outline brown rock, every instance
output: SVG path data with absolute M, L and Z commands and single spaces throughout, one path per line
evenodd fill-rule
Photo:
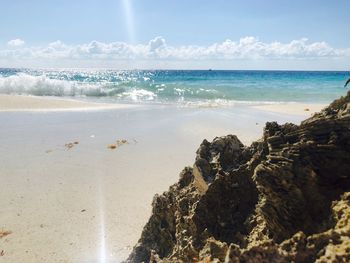
M 197 152 L 196 160 L 193 168 L 185 168 L 182 172 L 178 183 L 170 187 L 168 192 L 154 197 L 152 215 L 145 227 L 138 243 L 134 248 L 126 262 L 350 262 L 350 94 L 335 101 L 330 106 L 298 125 L 290 124 L 279 125 L 275 122 L 266 123 L 262 140 L 253 143 L 250 147 L 244 146 L 235 135 L 216 138 L 210 143 L 204 140 Z

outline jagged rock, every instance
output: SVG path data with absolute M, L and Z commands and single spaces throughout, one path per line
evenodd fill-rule
M 181 172 L 179 182 L 171 187 L 168 192 L 154 197 L 152 215 L 144 229 L 138 243 L 134 248 L 126 262 L 293 262 L 350 262 L 350 91 L 347 96 L 333 102 L 330 106 L 298 125 L 290 124 L 279 125 L 275 122 L 266 123 L 262 140 L 253 143 L 250 147 L 245 147 L 235 135 L 216 138 L 210 143 L 204 140 L 197 152 L 197 156 L 193 168 L 186 168 Z

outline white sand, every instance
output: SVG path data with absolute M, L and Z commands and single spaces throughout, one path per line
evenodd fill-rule
M 168 106 L 131 107 L 96 111 L 48 111 L 44 113 L 16 111 L 0 112 L 0 230 L 13 231 L 10 235 L 0 238 L 0 253 L 3 249 L 4 255 L 0 257 L 0 262 L 119 262 L 127 256 L 140 236 L 142 228 L 150 216 L 152 196 L 156 193 L 161 193 L 178 180 L 178 174 L 184 166 L 193 164 L 196 150 L 204 137 L 211 141 L 216 135 L 237 134 L 242 141 L 247 144 L 261 136 L 265 121 L 292 122 L 297 123 L 303 120 L 302 116 L 281 114 L 250 107 L 239 107 L 220 109 L 197 109 L 179 108 Z M 130 143 L 113 150 L 106 147 L 119 139 L 127 139 Z M 64 144 L 75 141 L 80 142 L 68 150 Z M 33 105 L 31 97 L 28 108 Z M 6 97 L 13 101 L 18 99 Z
M 40 97 L 36 96 L 18 95 L 8 95 L 0 94 L 0 111 L 71 111 L 92 110 L 115 109 L 120 108 L 131 107 L 131 105 L 112 104 L 87 102 L 64 98 Z
M 327 104 L 320 104 L 292 103 L 285 103 L 283 104 L 272 104 L 266 105 L 252 106 L 256 109 L 273 112 L 287 114 L 295 115 L 299 115 L 307 117 L 309 117 L 315 113 L 318 112 L 327 106 Z

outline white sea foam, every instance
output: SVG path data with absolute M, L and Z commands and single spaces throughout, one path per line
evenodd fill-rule
M 0 93 L 11 94 L 26 94 L 40 96 L 107 96 L 110 91 L 105 83 L 91 83 L 54 79 L 50 78 L 44 75 L 35 76 L 23 73 L 6 77 L 0 77 Z
M 179 96 L 183 96 L 185 92 L 185 89 L 175 88 L 174 89 L 174 93 Z
M 126 91 L 118 95 L 118 97 L 125 99 L 129 99 L 133 101 L 133 102 L 146 101 L 152 101 L 156 99 L 157 95 L 154 93 L 153 92 L 142 89 L 131 89 L 130 91 Z
M 47 78 L 46 76 L 34 76 L 22 73 L 7 77 L 0 77 L 0 92 L 9 94 L 13 93 L 18 94 L 45 95 L 62 96 L 67 95 L 71 95 L 71 92 L 74 88 L 74 84 L 61 80 Z
M 0 93 L 11 94 L 25 94 L 41 96 L 93 96 L 97 97 L 104 96 L 113 96 L 134 102 L 145 101 L 151 101 L 156 99 L 157 95 L 151 91 L 135 88 L 127 89 L 104 82 L 98 82 L 92 83 L 54 79 L 50 78 L 45 75 L 35 76 L 23 73 L 6 77 L 0 77 Z
M 179 106 L 181 107 L 198 108 L 216 108 L 225 107 L 242 106 L 246 105 L 247 106 L 271 105 L 278 105 L 287 103 L 282 101 L 247 101 L 235 100 L 215 99 L 206 99 L 208 100 L 188 101 L 179 101 Z M 289 104 L 294 104 L 297 102 L 288 102 L 288 103 Z

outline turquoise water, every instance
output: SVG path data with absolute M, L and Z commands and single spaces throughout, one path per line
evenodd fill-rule
M 218 104 L 280 102 L 302 102 L 327 103 L 340 96 L 345 94 L 347 90 L 342 87 L 349 76 L 350 72 L 292 71 L 218 71 L 214 70 L 188 71 L 177 70 L 167 71 L 124 71 L 102 70 L 41 70 L 19 69 L 0 69 L 0 93 L 11 94 L 28 94 L 42 96 L 50 96 L 87 97 L 102 100 L 131 103 L 178 103 L 182 104 L 193 103 L 213 103 Z

